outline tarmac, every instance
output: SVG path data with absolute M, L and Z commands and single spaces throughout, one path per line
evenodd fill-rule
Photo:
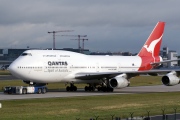
M 44 98 L 55 98 L 72 97 L 87 96 L 108 95 L 112 95 L 119 94 L 117 95 L 126 94 L 131 94 L 150 93 L 167 92 L 180 92 L 180 84 L 173 86 L 156 85 L 158 86 L 144 86 L 132 87 L 128 87 L 121 89 L 114 89 L 114 92 L 100 92 L 96 91 L 92 92 L 85 92 L 84 89 L 79 89 L 75 92 L 68 92 L 64 89 L 54 90 L 50 90 L 45 94 L 31 94 L 19 95 L 15 94 L 13 95 L 9 94 L 5 94 L 2 92 L 0 92 L 0 100 L 6 100 L 23 99 L 27 99 Z M 11 75 L 0 75 L 0 80 L 18 80 L 18 79 Z
M 8 100 L 23 99 L 27 99 L 44 98 L 56 98 L 71 97 L 88 96 L 92 96 L 109 95 L 114 95 L 131 94 L 136 94 L 147 93 L 145 94 L 153 93 L 174 92 L 180 92 L 180 84 L 179 84 L 175 86 L 166 86 L 162 85 L 154 86 L 144 86 L 132 87 L 128 87 L 121 89 L 115 89 L 114 92 L 100 92 L 96 91 L 92 92 L 86 92 L 82 89 L 79 89 L 75 92 L 66 92 L 65 89 L 60 90 L 56 90 L 50 91 L 45 94 L 33 94 L 17 95 L 5 94 L 2 92 L 0 92 L 0 100 Z

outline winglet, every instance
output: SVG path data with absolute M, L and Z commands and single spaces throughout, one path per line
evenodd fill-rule
M 147 56 L 155 56 L 153 57 L 159 56 L 160 48 L 162 40 L 163 32 L 164 32 L 165 22 L 158 22 L 148 38 L 146 42 L 143 46 L 139 53 L 138 52 L 138 56 L 142 57 Z

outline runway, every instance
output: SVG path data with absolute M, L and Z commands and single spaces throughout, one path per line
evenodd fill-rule
M 44 98 L 57 98 L 70 97 L 87 96 L 93 96 L 108 95 L 112 95 L 119 94 L 117 95 L 128 94 L 133 94 L 148 93 L 165 92 L 180 92 L 180 83 L 179 85 L 173 86 L 166 86 L 162 85 L 154 86 L 145 86 L 133 87 L 129 87 L 122 89 L 115 89 L 115 91 L 111 93 L 112 92 L 96 92 L 98 91 L 92 92 L 85 92 L 84 90 L 80 89 L 79 88 L 77 92 L 67 92 L 64 90 L 58 90 L 54 92 L 52 92 L 52 91 L 45 94 L 35 94 L 17 95 L 11 95 L 5 94 L 1 92 L 0 95 L 0 100 L 6 100 L 23 99 L 27 99 Z

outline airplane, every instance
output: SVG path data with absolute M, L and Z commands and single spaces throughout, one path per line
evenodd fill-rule
M 27 50 L 20 55 L 9 67 L 11 74 L 18 78 L 23 80 L 26 83 L 30 85 L 45 85 L 49 83 L 53 83 L 58 82 L 67 84 L 71 85 L 66 87 L 66 91 L 77 91 L 77 87 L 73 84 L 85 83 L 89 85 L 84 87 L 85 91 L 95 91 L 96 88 L 99 91 L 109 92 L 113 92 L 115 88 L 122 88 L 130 86 L 130 78 L 141 75 L 141 74 L 158 75 L 159 72 L 167 72 L 162 78 L 162 83 L 167 86 L 175 85 L 180 83 L 180 79 L 176 76 L 179 74 L 178 71 L 162 70 L 153 69 L 165 62 L 170 62 L 176 60 L 171 60 L 163 61 L 159 55 L 165 24 L 165 22 L 159 21 L 153 30 L 145 43 L 139 52 L 136 56 L 113 56 L 87 55 L 68 51 L 60 50 Z

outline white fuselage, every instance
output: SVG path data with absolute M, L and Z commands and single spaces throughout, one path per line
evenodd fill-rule
M 27 50 L 20 56 L 10 65 L 11 73 L 15 76 L 23 80 L 41 83 L 62 82 L 69 82 L 80 83 L 84 82 L 87 83 L 87 80 L 83 81 L 81 80 L 75 79 L 75 75 L 78 73 L 89 72 L 87 73 L 100 72 L 113 72 L 138 71 L 138 70 L 141 65 L 142 59 L 138 56 L 106 56 L 86 55 L 67 51 L 57 50 Z M 93 82 L 96 81 L 95 79 Z

